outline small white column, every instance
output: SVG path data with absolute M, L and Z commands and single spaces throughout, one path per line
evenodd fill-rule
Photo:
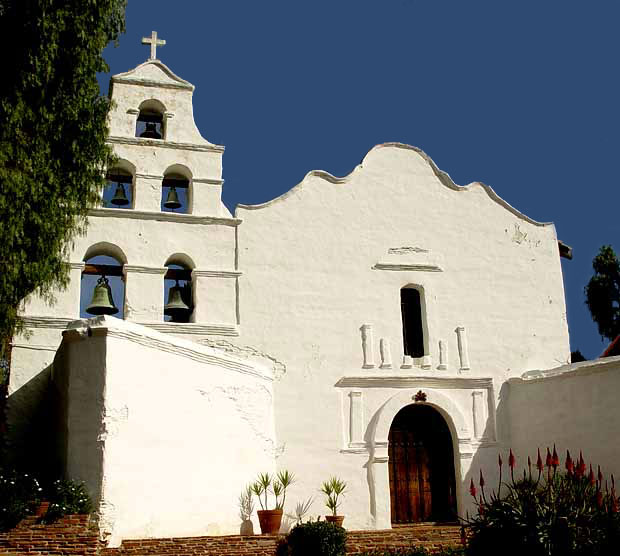
M 444 340 L 439 340 L 439 361 L 438 370 L 446 370 L 448 367 L 448 343 Z
M 409 355 L 404 355 L 401 367 L 403 369 L 409 369 L 413 367 L 413 360 L 411 356 Z
M 349 446 L 351 447 L 364 445 L 363 432 L 363 415 L 362 392 L 357 390 L 349 392 L 350 402 L 350 412 L 349 435 Z
M 388 369 L 392 368 L 392 362 L 390 346 L 389 340 L 384 338 L 380 338 L 380 350 L 381 362 L 380 369 Z
M 484 434 L 486 416 L 485 415 L 485 410 L 483 400 L 484 392 L 478 390 L 472 392 L 472 400 L 473 398 L 472 407 L 473 417 L 474 433 L 474 437 L 479 440 Z
M 460 362 L 460 370 L 462 371 L 470 369 L 470 364 L 469 360 L 467 340 L 465 328 L 462 326 L 456 327 L 456 330 Z
M 360 329 L 361 333 L 363 356 L 363 363 L 362 367 L 366 369 L 375 368 L 373 343 L 372 324 L 363 324 Z
M 421 368 L 427 370 L 431 368 L 432 366 L 432 359 L 431 355 L 424 355 L 421 359 Z

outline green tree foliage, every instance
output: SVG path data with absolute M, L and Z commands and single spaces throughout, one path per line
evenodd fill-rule
M 73 237 L 85 229 L 87 210 L 98 203 L 98 193 L 104 182 L 104 168 L 113 155 L 106 143 L 109 100 L 100 96 L 96 75 L 109 69 L 102 56 L 103 48 L 123 32 L 126 0 L 0 0 L 0 32 L 5 39 L 0 87 L 0 271 L 0 346 L 10 337 L 18 324 L 17 314 L 19 302 L 35 290 L 51 302 L 53 289 L 65 287 L 68 279 L 67 252 Z
M 611 246 L 603 245 L 593 261 L 594 274 L 585 288 L 586 303 L 602 337 L 612 340 L 620 334 L 620 262 Z

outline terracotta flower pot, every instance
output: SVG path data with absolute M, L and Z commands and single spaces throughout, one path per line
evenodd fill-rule
M 262 535 L 273 534 L 278 534 L 280 527 L 283 513 L 283 509 L 277 509 L 273 510 L 257 510 Z
M 325 517 L 325 521 L 333 523 L 341 527 L 344 520 L 344 516 L 338 515 L 326 515 Z
M 49 508 L 50 502 L 46 501 L 41 501 L 35 511 L 35 516 L 40 518 L 44 516 L 47 512 Z

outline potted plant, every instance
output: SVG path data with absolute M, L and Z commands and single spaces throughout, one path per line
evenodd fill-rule
M 248 485 L 242 492 L 239 497 L 239 515 L 242 521 L 240 528 L 240 535 L 254 535 L 253 524 L 251 520 L 251 516 L 254 510 L 254 506 L 252 485 Z
M 293 483 L 294 479 L 293 475 L 286 470 L 281 470 L 275 477 L 267 473 L 260 473 L 257 479 L 251 486 L 251 490 L 257 496 L 262 510 L 257 511 L 262 534 L 277 534 L 280 528 L 286 495 L 286 489 Z M 268 492 L 272 492 L 275 498 L 275 509 L 267 509 L 268 505 Z M 264 504 L 262 497 L 264 497 Z
M 326 521 L 334 523 L 341 527 L 345 516 L 337 515 L 337 510 L 341 503 L 339 497 L 343 495 L 347 486 L 345 482 L 334 476 L 327 481 L 323 482 L 321 490 L 326 496 L 326 506 L 331 510 L 332 514 L 325 516 Z

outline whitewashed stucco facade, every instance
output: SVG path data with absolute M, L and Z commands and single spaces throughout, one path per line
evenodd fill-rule
M 110 116 L 110 141 L 132 180 L 133 208 L 92 210 L 87 234 L 77 239 L 71 255 L 71 284 L 50 308 L 34 296 L 23 308 L 27 335 L 14 339 L 8 412 L 9 432 L 15 456 L 35 452 L 36 410 L 51 395 L 57 409 L 57 459 L 68 476 L 86 481 L 98 505 L 104 531 L 113 545 L 123 538 L 233 533 L 239 531 L 237 495 L 258 472 L 288 469 L 298 477 L 288 496 L 291 512 L 296 502 L 314 495 L 311 515 L 325 514 L 317 491 L 322 481 L 335 474 L 350 485 L 341 510 L 350 529 L 391 527 L 387 436 L 396 413 L 413 402 L 437 408 L 452 435 L 459 515 L 471 507 L 467 492 L 470 476 L 482 467 L 492 478 L 498 451 L 513 445 L 526 450 L 530 421 L 521 419 L 526 398 L 512 381 L 529 371 L 545 371 L 568 363 L 570 355 L 558 242 L 553 224 L 536 223 L 508 205 L 484 184 L 457 187 L 422 151 L 396 142 L 377 146 L 343 179 L 316 170 L 283 196 L 263 205 L 238 207 L 233 218 L 221 201 L 223 148 L 204 140 L 193 122 L 192 86 L 154 59 L 112 79 L 111 95 L 116 104 Z M 113 255 L 122 263 L 125 283 L 125 322 L 108 316 L 79 321 L 80 279 L 85 261 L 95 254 Z M 195 309 L 190 323 L 163 323 L 165 265 L 172 255 L 183 259 L 191 270 Z M 409 285 L 421 293 L 425 356 L 404 359 L 400 290 Z M 171 170 L 189 179 L 189 214 L 160 213 L 162 179 Z M 135 137 L 136 119 L 145 100 L 161 108 L 166 134 L 162 140 Z M 417 392 L 425 394 L 425 401 L 413 401 Z

